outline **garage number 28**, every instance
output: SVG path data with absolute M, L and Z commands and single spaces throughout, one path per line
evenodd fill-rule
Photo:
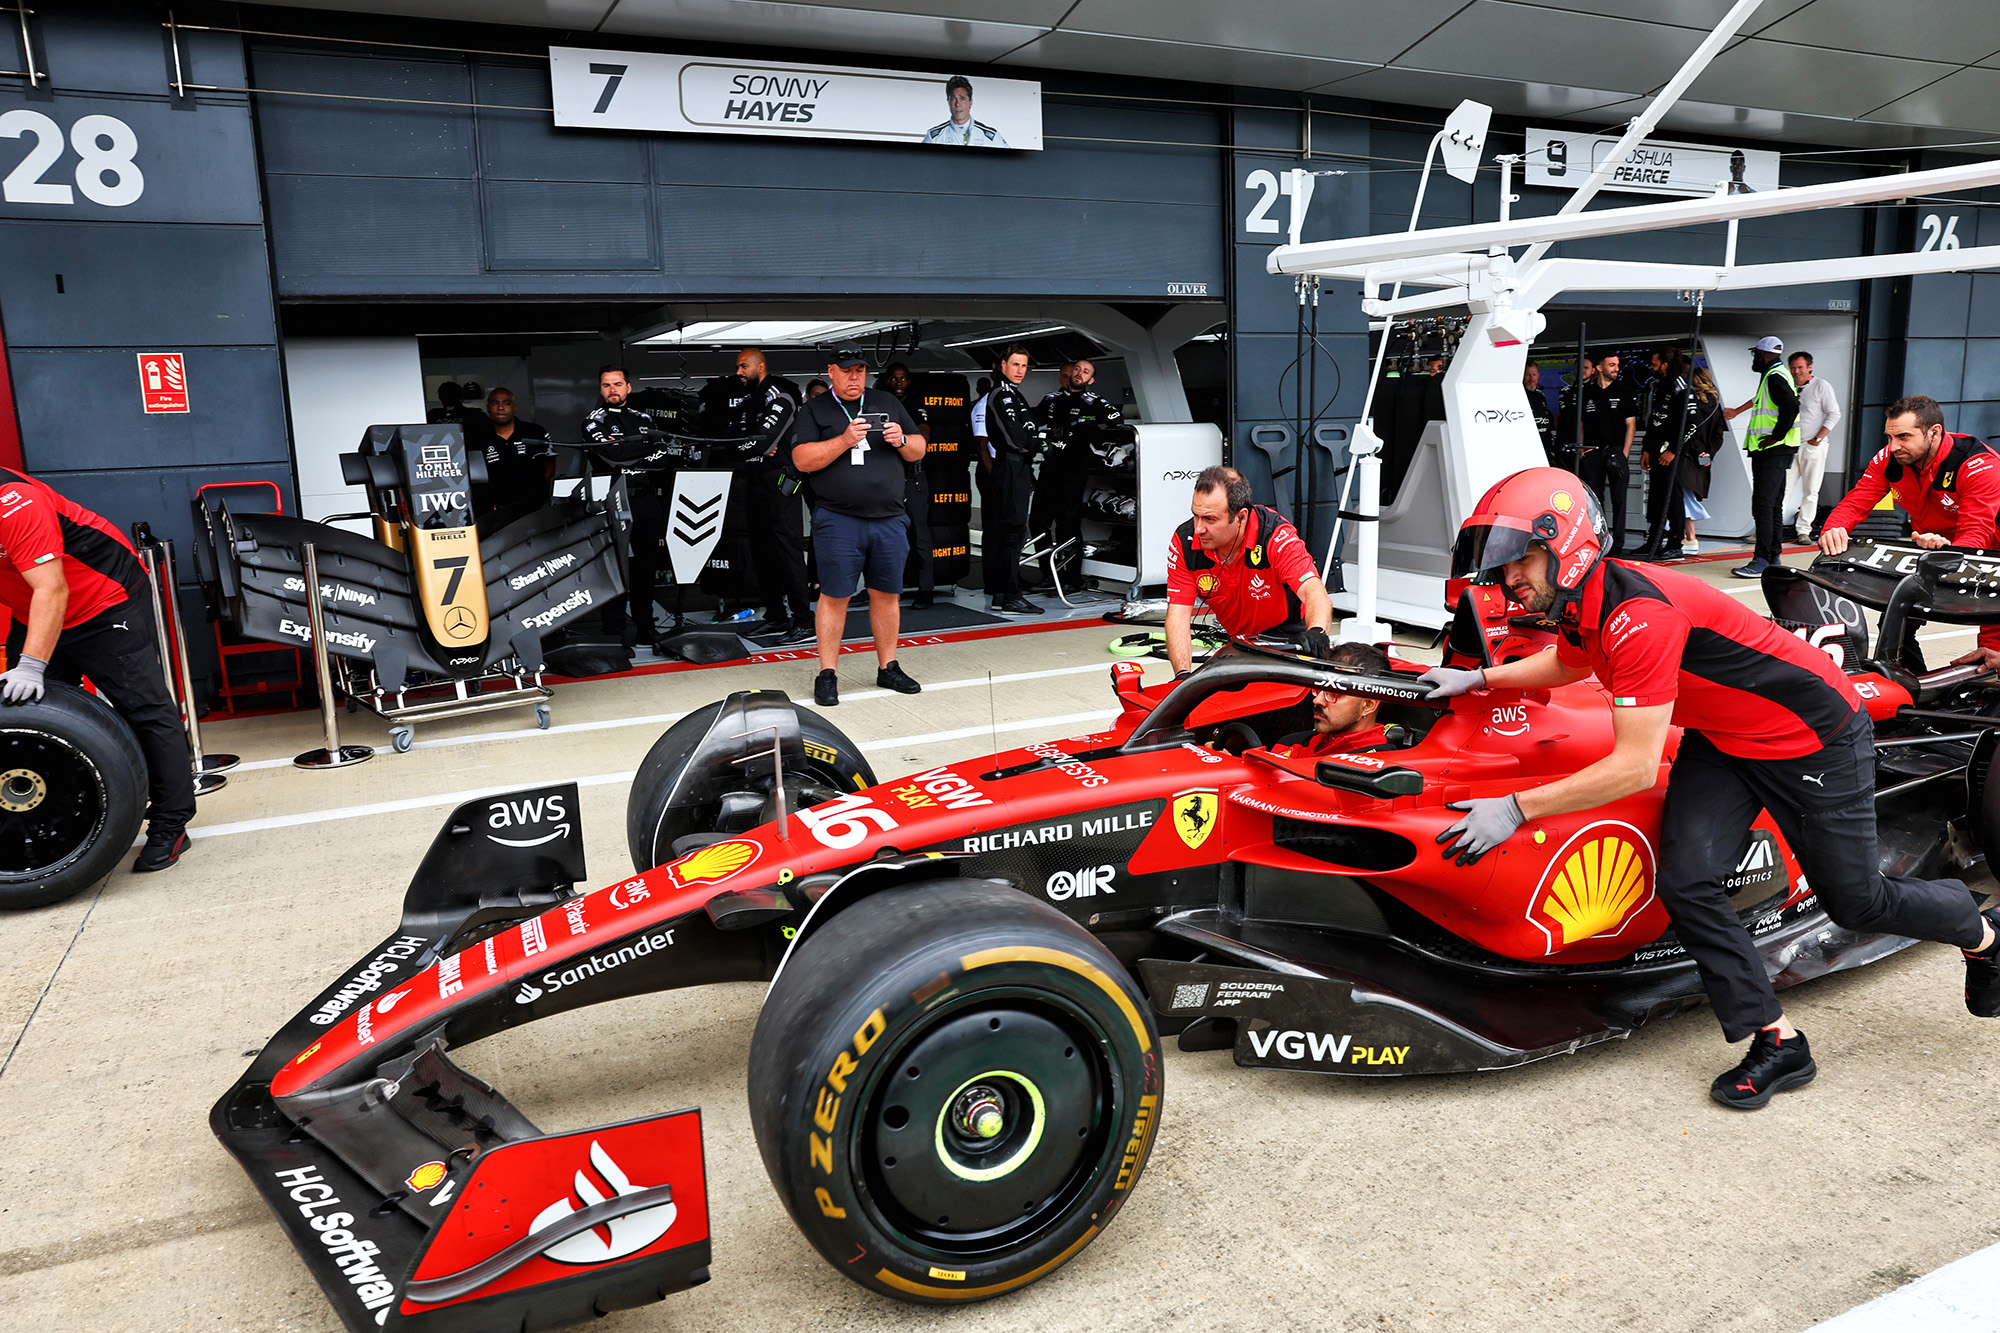
M 836 850 L 846 850 L 857 846 L 868 838 L 872 832 L 888 832 L 898 827 L 897 821 L 887 812 L 875 806 L 867 795 L 848 793 L 816 808 L 800 810 L 797 817 L 821 844 Z
M 77 119 L 70 129 L 69 143 L 79 158 L 73 173 L 75 189 L 91 202 L 106 207 L 125 207 L 140 199 L 146 181 L 135 161 L 138 145 L 136 133 L 121 119 L 96 113 Z M 0 113 L 0 138 L 33 138 L 33 147 L 0 182 L 0 199 L 10 203 L 74 205 L 72 186 L 43 178 L 55 167 L 63 153 L 64 135 L 58 122 L 38 110 L 19 108 Z

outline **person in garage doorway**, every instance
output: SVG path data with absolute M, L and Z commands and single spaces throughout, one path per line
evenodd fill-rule
M 1601 511 L 1574 473 L 1539 467 L 1506 477 L 1487 492 L 1460 528 L 1450 574 L 1501 582 L 1515 602 L 1557 622 L 1558 645 L 1532 657 L 1485 669 L 1433 668 L 1419 677 L 1437 700 L 1486 689 L 1546 690 L 1595 676 L 1610 699 L 1612 752 L 1566 777 L 1505 795 L 1452 803 L 1465 817 L 1438 836 L 1446 855 L 1467 866 L 1508 841 L 1526 823 L 1604 806 L 1654 786 L 1671 725 L 1684 728 L 1664 796 L 1656 887 L 1679 941 L 1693 958 L 1728 1042 L 1752 1041 L 1740 1064 L 1712 1082 L 1711 1096 L 1731 1108 L 1754 1109 L 1817 1074 L 1808 1044 L 1778 1003 L 1763 959 L 1730 898 L 1730 880 L 1750 847 L 1753 819 L 1768 810 L 1831 919 L 1844 929 L 1948 942 L 1966 951 L 1965 1006 L 1978 1017 L 2000 1016 L 2000 908 L 1981 913 L 1963 881 L 1885 876 L 1878 866 L 1873 725 L 1853 686 L 1827 654 L 1700 579 L 1660 567 L 1606 559 L 1607 532 Z
M 1004 615 L 1038 615 L 1044 608 L 1023 596 L 1018 569 L 1026 538 L 1034 480 L 1034 464 L 1045 445 L 1045 423 L 1019 388 L 1031 364 L 1028 350 L 1017 343 L 1004 348 L 997 366 L 999 378 L 974 415 L 973 433 L 987 442 L 980 453 L 987 468 L 982 481 L 982 572 L 993 610 Z
M 1758 375 L 1758 388 L 1750 400 L 1723 413 L 1730 420 L 1747 411 L 1753 414 L 1744 435 L 1744 448 L 1750 457 L 1753 483 L 1752 512 L 1756 542 L 1751 562 L 1730 572 L 1736 577 L 1756 578 L 1782 555 L 1784 495 L 1801 438 L 1798 426 L 1800 402 L 1791 376 L 1784 363 L 1784 345 L 1778 337 L 1766 336 L 1752 346 L 1753 369 Z
M 149 800 L 147 838 L 132 870 L 151 873 L 172 866 L 191 844 L 185 829 L 197 810 L 190 753 L 180 712 L 165 683 L 148 580 L 132 546 L 115 526 L 22 473 L 0 467 L 0 599 L 13 615 L 7 642 L 8 670 L 0 675 L 0 704 L 19 705 L 43 698 L 45 674 L 75 686 L 85 675 L 133 728 L 146 762 Z
M 666 535 L 668 498 L 674 483 L 674 471 L 666 442 L 658 440 L 657 421 L 648 413 L 627 404 L 633 389 L 625 367 L 612 365 L 600 368 L 600 405 L 587 415 L 582 426 L 586 439 L 601 445 L 617 446 L 614 465 L 626 473 L 627 500 L 630 508 L 628 591 L 624 598 L 608 602 L 601 619 L 605 633 L 619 635 L 631 643 L 652 642 L 657 638 L 654 615 L 662 541 Z
M 735 364 L 736 374 L 752 387 L 747 427 L 769 446 L 756 461 L 740 471 L 746 487 L 745 516 L 752 533 L 752 565 L 770 623 L 771 636 L 759 639 L 778 647 L 810 642 L 816 633 L 802 546 L 799 499 L 786 485 L 785 455 L 800 405 L 796 389 L 790 382 L 770 374 L 766 355 L 756 348 L 741 350 Z
M 1948 546 L 1977 550 L 2000 546 L 2000 535 L 1996 535 L 1996 513 L 2000 513 L 2000 456 L 1976 437 L 1947 433 L 1940 404 L 1926 395 L 1909 395 L 1890 405 L 1885 416 L 1886 445 L 1873 457 L 1852 489 L 1828 515 L 1818 544 L 1825 554 L 1839 554 L 1848 549 L 1852 531 L 1885 495 L 1893 494 L 1897 504 L 1911 519 L 1914 544 L 1929 550 Z M 2000 669 L 2000 624 L 1981 627 L 1976 648 L 1956 662 L 1983 661 L 1988 668 Z M 1902 645 L 1882 645 L 1881 654 L 1886 658 L 1901 651 Z
M 814 701 L 821 706 L 838 705 L 837 665 L 848 605 L 859 583 L 867 587 L 870 626 L 878 660 L 877 686 L 910 695 L 922 689 L 897 662 L 901 593 L 911 531 L 905 505 L 905 465 L 922 459 L 926 443 L 898 398 L 881 388 L 868 389 L 866 359 L 858 350 L 841 349 L 828 366 L 829 393 L 802 405 L 793 431 L 791 455 L 795 469 L 810 476 L 817 499 L 812 528 L 820 591 L 816 612 L 816 636 L 820 670 L 815 680 Z
M 1324 691 L 1313 691 L 1313 730 L 1283 737 L 1270 751 L 1281 758 L 1314 757 L 1357 752 L 1387 745 L 1386 729 L 1375 721 L 1381 702 L 1374 698 Z M 1323 656 L 1334 665 L 1355 668 L 1371 674 L 1388 675 L 1392 670 L 1387 654 L 1377 646 L 1356 642 L 1342 642 Z
M 1125 422 L 1120 408 L 1096 392 L 1094 364 L 1085 358 L 1063 366 L 1060 387 L 1042 400 L 1037 409 L 1045 428 L 1048 445 L 1035 486 L 1030 528 L 1048 540 L 1050 550 L 1061 550 L 1056 565 L 1061 584 L 1074 592 L 1080 585 L 1082 566 L 1082 501 L 1093 456 L 1089 444 Z
M 487 463 L 488 483 L 474 488 L 477 513 L 482 517 L 502 510 L 545 508 L 552 499 L 555 461 L 547 430 L 536 423 L 517 419 L 514 394 L 506 387 L 495 387 L 486 398 L 487 428 L 476 437 L 467 438 L 467 447 L 483 447 Z
M 1629 480 L 1629 461 L 1639 409 L 1636 392 L 1620 378 L 1621 361 L 1617 353 L 1607 353 L 1597 359 L 1594 373 L 1582 386 L 1578 398 L 1583 434 L 1580 477 L 1595 495 L 1601 496 L 1611 514 L 1611 556 L 1619 555 L 1625 526 Z
M 1811 352 L 1794 350 L 1787 360 L 1800 398 L 1799 420 L 1801 443 L 1786 490 L 1788 504 L 1795 484 L 1798 491 L 1795 524 L 1797 539 L 1803 544 L 1815 540 L 1812 531 L 1819 504 L 1819 494 L 1830 449 L 1829 442 L 1843 418 L 1838 395 L 1826 379 L 1816 374 Z
M 1197 600 L 1213 611 L 1224 632 L 1235 639 L 1298 628 L 1305 651 L 1323 657 L 1329 650 L 1332 605 L 1308 550 L 1291 523 L 1269 507 L 1254 503 L 1251 485 L 1236 469 L 1211 465 L 1195 481 L 1189 521 L 1179 526 L 1170 541 L 1165 637 L 1169 661 L 1178 679 L 1192 672 L 1192 616 Z

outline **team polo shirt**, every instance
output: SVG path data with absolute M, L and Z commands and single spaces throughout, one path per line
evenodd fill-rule
M 1281 518 L 1268 535 L 1262 532 L 1263 516 L 1252 507 L 1241 546 L 1227 564 L 1213 559 L 1207 568 L 1189 569 L 1183 551 L 1193 546 L 1192 520 L 1180 526 L 1170 546 L 1167 586 L 1169 604 L 1192 607 L 1199 600 L 1212 611 L 1226 633 L 1234 637 L 1251 637 L 1289 621 L 1293 615 L 1292 604 L 1305 580 L 1319 578 L 1317 567 L 1293 525 Z
M 1286 737 L 1271 748 L 1271 753 L 1280 758 L 1318 757 L 1355 752 L 1388 744 L 1385 728 L 1378 725 L 1337 733 L 1320 733 L 1316 731 Z
M 61 559 L 69 592 L 63 629 L 71 628 L 132 597 L 144 586 L 144 572 L 128 539 L 106 520 L 66 499 L 41 482 L 17 472 L 0 467 L 0 557 L 0 599 L 18 619 L 26 622 L 34 593 L 21 574 Z
M 1564 664 L 1592 669 L 1618 708 L 1673 704 L 1672 722 L 1702 732 L 1721 752 L 1746 759 L 1787 759 L 1811 754 L 1833 740 L 1861 707 L 1859 698 L 1830 656 L 1696 577 L 1607 559 L 1588 581 L 1576 622 L 1563 625 L 1557 647 Z

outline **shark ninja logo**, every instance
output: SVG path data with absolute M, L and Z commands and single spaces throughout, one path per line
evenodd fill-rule
M 555 1244 L 542 1252 L 547 1258 L 564 1263 L 584 1265 L 603 1263 L 625 1258 L 655 1243 L 671 1228 L 677 1216 L 677 1206 L 670 1202 L 621 1216 Z M 633 1183 L 595 1139 L 589 1149 L 590 1164 L 617 1197 L 627 1197 L 652 1187 Z M 529 1235 L 540 1233 L 581 1209 L 566 1196 L 551 1203 L 529 1225 Z M 574 1195 L 585 1207 L 605 1202 L 608 1198 L 581 1169 L 573 1176 Z

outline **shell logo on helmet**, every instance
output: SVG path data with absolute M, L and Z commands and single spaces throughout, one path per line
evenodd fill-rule
M 1527 917 L 1548 939 L 1547 955 L 1587 940 L 1621 932 L 1654 897 L 1655 857 L 1649 842 L 1632 825 L 1614 821 L 1598 821 L 1576 832 L 1552 857 L 1530 901 Z
M 1568 513 L 1573 506 L 1574 500 L 1567 491 L 1556 491 L 1551 496 L 1550 501 L 1551 507 L 1560 513 Z

